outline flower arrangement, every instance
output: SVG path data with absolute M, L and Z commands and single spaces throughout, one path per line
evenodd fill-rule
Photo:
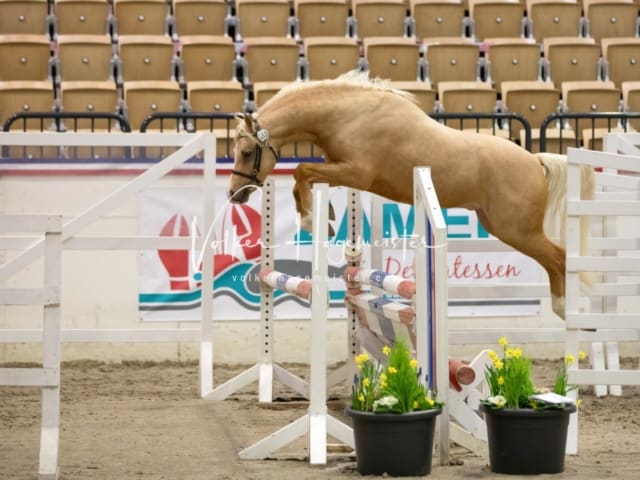
M 536 410 L 542 410 L 556 408 L 565 408 L 566 403 L 561 401 L 557 402 L 545 402 L 535 398 L 536 394 L 550 393 L 548 389 L 536 388 L 532 378 L 532 360 L 525 357 L 521 348 L 509 346 L 506 337 L 499 338 L 499 343 L 503 348 L 502 357 L 490 349 L 489 354 L 492 363 L 485 369 L 485 377 L 489 388 L 490 396 L 481 402 L 487 407 L 495 409 L 510 408 L 532 408 Z M 575 362 L 575 357 L 571 355 L 566 355 L 560 368 L 556 375 L 554 385 L 550 391 L 555 394 L 564 397 L 576 387 L 568 385 L 567 378 L 567 367 Z M 580 352 L 579 359 L 583 360 L 586 356 L 584 352 Z
M 443 404 L 435 399 L 432 391 L 425 387 L 421 380 L 421 372 L 406 343 L 398 340 L 393 347 L 384 346 L 383 353 L 388 359 L 386 367 L 379 363 L 374 361 L 365 353 L 358 355 L 355 360 L 358 371 L 354 378 L 354 383 L 352 388 L 351 409 L 358 411 L 381 413 L 404 413 L 442 408 Z

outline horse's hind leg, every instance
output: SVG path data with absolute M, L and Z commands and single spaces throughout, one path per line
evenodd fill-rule
M 548 239 L 541 229 L 533 234 L 528 228 L 519 229 L 517 224 L 510 224 L 509 228 L 501 229 L 495 226 L 482 211 L 476 211 L 478 217 L 485 229 L 517 250 L 537 261 L 545 269 L 549 278 L 552 304 L 552 310 L 563 319 L 565 318 L 565 273 L 566 263 L 565 250 Z

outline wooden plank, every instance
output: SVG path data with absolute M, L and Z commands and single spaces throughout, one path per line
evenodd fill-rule
M 640 257 L 613 257 L 579 256 L 569 256 L 569 252 L 568 254 L 566 267 L 568 272 L 640 272 Z
M 640 156 L 627 155 L 623 156 L 618 154 L 578 149 L 571 147 L 568 150 L 568 161 L 570 165 L 590 165 L 594 167 L 598 167 L 615 169 L 619 169 L 636 172 L 640 172 Z
M 49 287 L 45 288 L 20 288 L 0 289 L 0 305 L 55 305 L 59 304 L 60 291 L 58 287 Z
M 188 250 L 192 248 L 192 238 L 187 236 L 181 237 L 140 236 L 105 237 L 74 236 L 74 237 L 67 239 L 64 243 L 65 250 L 155 250 L 159 249 L 172 250 Z M 201 242 L 201 236 L 197 235 L 197 241 Z
M 595 369 L 593 370 L 570 370 L 568 373 L 568 381 L 570 384 L 583 385 L 631 385 L 635 386 L 640 384 L 640 370 L 617 370 Z
M 617 216 L 627 215 L 632 216 L 636 216 L 640 215 L 640 202 L 636 201 L 611 200 L 607 201 L 603 200 L 582 200 L 578 201 L 567 201 L 567 215 L 595 215 L 604 216 L 608 215 Z
M 636 328 L 640 329 L 640 316 L 636 313 L 577 313 L 579 314 L 568 313 L 566 316 L 566 329 L 587 329 L 610 328 L 631 329 Z
M 2 214 L 0 217 L 0 233 L 10 233 L 14 232 L 29 233 L 60 232 L 62 229 L 62 216 L 56 215 L 40 215 L 20 214 L 16 215 L 10 214 Z
M 59 385 L 59 377 L 58 370 L 54 368 L 0 368 L 0 385 L 5 386 L 38 387 L 55 387 Z

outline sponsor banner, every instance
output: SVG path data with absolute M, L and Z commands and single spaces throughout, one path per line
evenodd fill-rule
M 245 205 L 231 205 L 226 200 L 227 179 L 222 177 L 216 183 L 216 216 L 213 225 L 202 225 L 202 192 L 196 188 L 170 188 L 148 189 L 139 195 L 139 234 L 144 235 L 177 236 L 209 235 L 206 249 L 151 251 L 139 252 L 139 314 L 143 320 L 199 321 L 202 290 L 199 274 L 203 255 L 214 255 L 214 292 L 210 286 L 204 290 L 214 296 L 214 318 L 229 320 L 253 320 L 259 318 L 260 288 L 258 279 L 261 249 L 261 196 L 258 190 Z M 389 202 L 382 205 L 382 239 L 370 239 L 370 194 L 363 193 L 363 225 L 362 238 L 364 242 L 362 265 L 367 268 L 372 266 L 406 278 L 413 278 L 413 254 L 412 241 L 414 217 L 413 207 Z M 316 241 L 310 233 L 299 229 L 291 191 L 293 179 L 277 178 L 276 184 L 274 257 L 276 270 L 314 280 L 311 268 L 311 242 Z M 534 261 L 518 253 L 450 253 L 448 277 L 451 283 L 505 283 L 540 282 L 541 270 Z M 331 192 L 331 201 L 337 217 L 331 223 L 336 234 L 324 241 L 329 261 L 330 317 L 345 318 L 343 270 L 345 265 L 344 248 L 347 238 L 346 189 L 334 188 Z M 478 315 L 532 315 L 539 311 L 538 299 L 512 301 L 450 299 L 450 314 L 463 316 Z M 462 209 L 445 210 L 449 238 L 485 238 L 489 236 L 477 221 L 473 213 Z M 277 290 L 274 295 L 276 318 L 296 319 L 309 317 L 308 302 Z M 380 247 L 381 258 L 371 262 L 371 243 Z

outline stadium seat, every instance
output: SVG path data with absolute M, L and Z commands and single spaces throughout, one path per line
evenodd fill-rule
M 0 36 L 0 77 L 0 81 L 27 80 L 40 81 L 52 78 L 51 72 L 52 62 L 50 57 L 51 49 L 48 37 L 38 34 L 9 34 Z
M 563 82 L 562 87 L 563 102 L 567 111 L 576 113 L 581 112 L 593 113 L 600 112 L 619 112 L 621 93 L 612 82 L 594 81 L 578 81 L 576 82 Z M 608 132 L 610 127 L 614 130 L 619 123 L 614 119 L 611 123 L 606 119 L 598 119 L 593 123 L 589 120 L 578 121 L 574 120 L 569 121 L 571 127 L 587 149 L 595 148 L 600 145 L 596 142 Z
M 110 3 L 106 0 L 55 0 L 55 15 L 54 19 L 55 31 L 57 35 L 83 34 L 84 35 L 104 35 L 109 34 L 110 23 L 113 21 Z
M 11 115 L 20 112 L 49 112 L 53 110 L 54 106 L 54 90 L 51 82 L 43 81 L 0 81 L 0 126 L 4 124 Z M 35 120 L 27 120 L 27 128 L 40 130 L 40 121 Z M 19 128 L 21 131 L 22 121 Z
M 123 83 L 123 109 L 133 131 L 139 131 L 142 123 L 149 115 L 160 112 L 181 112 L 183 108 L 182 92 L 177 82 L 169 81 L 133 81 Z M 146 147 L 134 149 L 133 156 L 139 156 L 151 158 L 157 158 L 165 156 L 175 151 L 175 147 Z M 174 120 L 151 121 L 147 132 L 174 132 L 182 130 L 181 123 Z
M 0 35 L 7 34 L 32 34 L 49 35 L 49 29 L 51 21 L 49 14 L 49 8 L 47 0 L 0 0 Z
M 187 84 L 187 110 L 191 112 L 204 112 L 223 113 L 244 112 L 246 102 L 246 94 L 240 83 L 236 81 L 194 81 Z M 216 157 L 233 157 L 232 130 L 235 126 L 235 122 L 228 123 L 224 120 L 194 119 L 188 121 L 187 130 L 192 131 L 213 131 L 216 135 Z
M 120 101 L 117 87 L 114 81 L 63 81 L 60 85 L 60 94 L 59 98 L 61 110 L 67 112 L 82 112 L 93 113 L 98 112 L 117 113 L 120 106 Z M 67 129 L 78 130 L 107 130 L 112 126 L 108 121 L 103 119 L 93 122 L 89 119 L 79 119 L 73 123 L 67 122 Z
M 343 37 L 348 36 L 348 28 L 349 6 L 345 0 L 295 0 L 296 26 L 296 37 L 299 41 L 309 39 L 313 37 Z
M 119 37 L 118 48 L 118 83 L 134 81 L 155 80 L 171 80 L 175 78 L 175 67 L 176 62 L 173 43 L 168 36 L 160 35 L 123 35 Z
M 169 33 L 168 28 L 170 16 L 170 9 L 167 0 L 113 0 L 114 4 L 114 27 L 117 32 L 117 36 L 126 35 L 165 35 Z
M 229 81 L 235 79 L 237 62 L 235 48 L 231 38 L 227 36 L 216 36 L 194 35 L 194 36 L 181 36 L 181 47 L 179 61 L 179 77 L 181 82 L 212 80 L 218 80 Z
M 283 87 L 287 86 L 290 82 L 260 82 L 253 85 L 255 107 L 259 108 L 280 91 Z M 287 144 L 282 146 L 278 154 L 283 157 L 317 157 L 323 155 L 321 149 L 308 142 L 299 142 L 296 144 Z
M 617 37 L 615 38 L 605 38 L 601 39 L 602 52 L 605 63 L 605 78 L 614 82 L 617 88 L 621 88 L 622 81 L 640 81 L 640 38 L 634 37 Z
M 501 87 L 501 98 L 506 111 L 518 114 L 525 118 L 529 123 L 532 129 L 532 152 L 539 152 L 539 127 L 545 118 L 559 111 L 560 103 L 560 90 L 554 87 L 553 83 L 541 81 L 504 81 Z M 524 147 L 524 130 L 519 122 L 512 122 L 511 129 L 511 138 L 520 140 Z M 547 142 L 549 152 L 549 137 Z
M 461 0 L 410 0 L 410 4 L 412 24 L 412 32 L 416 39 L 420 41 L 426 38 L 439 37 L 464 37 L 465 7 Z
M 640 81 L 626 81 L 622 83 L 622 89 L 624 110 L 631 112 L 640 112 Z M 632 127 L 637 131 L 640 131 L 640 119 L 633 119 L 631 122 Z
M 28 112 L 50 112 L 54 110 L 54 90 L 51 81 L 0 81 L 0 126 L 4 126 L 8 119 L 15 113 Z M 11 146 L 3 149 L 1 154 L 12 158 L 57 157 L 59 151 L 57 147 Z M 43 124 L 39 118 L 15 121 L 11 127 L 11 131 L 45 131 L 56 130 L 52 120 L 47 120 Z
M 544 38 L 557 37 L 576 37 L 580 36 L 582 29 L 582 5 L 575 0 L 531 0 L 527 1 L 528 25 L 531 34 L 537 42 L 542 42 Z
M 417 103 L 422 110 L 427 113 L 431 113 L 435 110 L 436 102 L 436 91 L 432 89 L 429 83 L 420 81 L 392 81 L 389 85 L 393 88 L 403 90 L 413 94 Z
M 542 79 L 541 45 L 537 43 L 533 39 L 505 38 L 503 39 L 485 39 L 489 49 L 486 54 L 488 78 L 499 92 L 503 81 L 533 81 Z
M 63 81 L 104 81 L 115 78 L 114 73 L 114 54 L 110 36 L 105 34 L 97 35 L 73 34 L 75 35 L 59 35 L 55 54 L 56 76 L 56 83 Z
M 554 82 L 556 88 L 561 88 L 562 83 L 569 81 L 588 81 L 601 79 L 601 70 L 600 47 L 592 38 L 579 38 L 560 37 L 556 38 L 545 38 L 543 44 L 544 50 L 546 78 Z
M 313 37 L 304 39 L 305 61 L 305 78 L 309 80 L 318 80 L 334 78 L 358 67 L 360 62 L 360 52 L 359 47 L 355 39 L 344 37 Z
M 225 0 L 173 0 L 173 16 L 172 21 L 174 38 L 190 35 L 207 35 L 222 36 L 228 34 L 228 25 L 230 21 L 228 6 Z
M 524 22 L 523 22 L 525 7 L 517 0 L 469 0 L 470 15 L 473 27 L 473 35 L 477 41 L 482 41 L 487 38 L 520 37 L 524 35 Z
M 111 81 L 63 81 L 60 86 L 59 102 L 61 111 L 66 112 L 95 113 L 118 113 L 120 106 L 120 97 L 115 82 Z M 118 130 L 119 126 L 116 121 L 104 119 L 90 119 L 79 118 L 63 120 L 64 131 L 87 132 L 106 132 Z M 65 156 L 73 158 L 108 158 L 124 156 L 124 147 L 92 147 L 66 146 L 64 150 Z
M 291 35 L 292 19 L 288 0 L 236 0 L 236 16 L 237 20 L 236 29 L 236 41 L 240 41 L 243 39 L 257 37 L 287 37 Z
M 496 110 L 497 92 L 489 83 L 476 81 L 466 82 L 453 81 L 455 82 L 440 82 L 438 85 L 438 110 L 447 113 L 494 113 Z M 473 119 L 466 119 L 461 122 L 457 120 L 448 121 L 447 124 L 455 128 L 467 130 L 478 130 L 482 131 L 491 130 L 493 126 L 493 120 L 489 119 L 483 119 L 478 122 Z
M 584 13 L 587 23 L 587 29 L 589 36 L 593 38 L 598 42 L 603 38 L 614 37 L 630 37 L 637 36 L 638 25 L 637 21 L 638 17 L 639 6 L 632 0 L 583 0 Z
M 257 37 L 246 39 L 245 44 L 246 50 L 244 54 L 244 83 L 293 81 L 301 77 L 300 49 L 293 38 L 275 37 Z
M 407 16 L 407 8 L 404 0 L 352 0 L 355 34 L 360 41 L 369 37 L 402 37 L 406 35 L 406 31 L 409 20 Z
M 445 38 L 437 39 L 433 38 L 425 42 L 426 51 L 425 56 L 427 73 L 425 77 L 436 89 L 440 81 L 476 81 L 480 79 L 480 47 L 467 39 L 461 39 Z
M 420 63 L 420 56 L 419 47 L 413 39 L 407 38 L 375 37 L 368 37 L 363 40 L 364 50 L 364 54 L 369 70 L 369 74 L 371 78 L 379 77 L 396 81 L 409 81 L 422 80 L 422 75 Z
M 244 111 L 246 99 L 244 90 L 240 82 L 234 81 L 193 81 L 188 83 L 187 87 L 188 109 L 193 112 L 203 112 L 226 113 L 240 112 Z

